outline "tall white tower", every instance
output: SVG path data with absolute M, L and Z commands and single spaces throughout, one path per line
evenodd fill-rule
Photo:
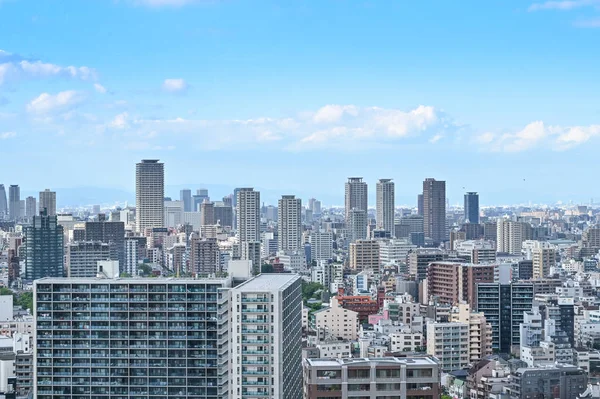
M 281 251 L 297 251 L 301 249 L 302 243 L 302 233 L 301 210 L 302 207 L 301 200 L 292 195 L 284 195 L 278 202 L 278 249 Z
M 376 185 L 376 216 L 377 228 L 382 229 L 394 236 L 394 219 L 395 197 L 395 186 L 392 179 L 380 179 Z
M 160 228 L 164 227 L 164 164 L 156 160 L 144 160 L 136 164 L 136 228 L 138 232 L 142 233 L 148 228 Z
M 252 188 L 239 188 L 236 194 L 237 209 L 236 210 L 236 221 L 238 240 L 241 252 L 241 258 L 244 260 L 252 260 L 255 273 L 260 269 L 260 259 L 256 259 L 256 253 L 255 242 L 260 249 L 260 192 L 256 191 Z M 260 258 L 260 250 L 258 250 L 259 258 Z
M 368 212 L 368 190 L 367 183 L 362 181 L 362 177 L 350 177 L 345 185 L 345 212 L 346 222 L 348 222 L 350 215 L 350 211 L 353 209 L 363 210 L 366 215 Z

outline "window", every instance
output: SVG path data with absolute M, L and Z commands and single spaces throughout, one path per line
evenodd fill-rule
M 370 378 L 370 369 L 349 369 L 348 372 L 348 378 L 351 379 L 366 379 Z

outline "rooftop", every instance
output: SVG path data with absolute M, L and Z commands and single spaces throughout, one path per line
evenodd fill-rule
M 265 292 L 263 291 L 283 290 L 289 286 L 298 279 L 300 279 L 300 276 L 293 274 L 285 274 L 281 273 L 265 274 L 263 273 L 245 282 L 234 288 L 234 290 L 247 292 L 248 291 Z
M 334 359 L 304 359 L 311 366 L 322 367 L 326 366 L 335 367 L 346 365 L 361 365 L 367 363 L 375 363 L 378 365 L 399 365 L 403 364 L 412 365 L 420 365 L 424 366 L 427 365 L 432 366 L 438 363 L 429 357 L 400 358 L 390 357 L 383 358 L 356 358 Z
M 37 285 L 47 283 L 85 284 L 88 283 L 111 283 L 116 284 L 120 283 L 133 284 L 176 284 L 185 283 L 189 284 L 198 283 L 222 283 L 228 286 L 230 278 L 201 278 L 197 279 L 191 278 L 157 277 L 153 278 L 141 277 L 108 278 L 104 277 L 84 277 L 80 278 L 72 277 L 46 277 L 33 281 Z

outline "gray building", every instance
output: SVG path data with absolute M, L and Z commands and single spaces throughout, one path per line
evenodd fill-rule
M 85 241 L 99 241 L 107 244 L 111 244 L 110 260 L 118 260 L 119 262 L 120 271 L 124 273 L 126 266 L 125 231 L 125 222 L 118 222 L 106 221 L 105 215 L 101 214 L 98 217 L 98 221 L 88 222 L 85 223 Z
M 345 217 L 347 222 L 350 218 L 350 213 L 352 209 L 364 210 L 365 216 L 368 212 L 368 190 L 367 183 L 362 181 L 362 177 L 350 177 L 345 184 Z
M 8 214 L 8 205 L 7 196 L 4 184 L 0 184 L 0 220 L 5 216 Z
M 34 303 L 36 320 L 35 337 L 36 346 L 34 362 L 34 397 L 38 399 L 89 398 L 166 398 L 219 399 L 228 397 L 229 294 L 227 290 L 231 285 L 229 279 L 166 279 L 148 278 L 105 279 L 95 278 L 51 279 L 37 280 L 34 284 Z
M 184 189 L 180 190 L 180 200 L 183 204 L 184 210 L 184 212 L 192 212 L 192 199 L 191 190 L 189 189 Z
M 438 181 L 432 178 L 427 178 L 423 183 L 423 207 L 424 229 L 425 237 L 432 240 L 434 245 L 438 245 L 447 240 L 446 231 L 446 186 L 445 181 Z
M 110 260 L 110 244 L 97 241 L 80 241 L 67 244 L 66 247 L 66 255 L 67 277 L 95 277 L 97 273 L 97 266 L 99 261 Z
M 136 164 L 136 230 L 141 233 L 145 233 L 147 228 L 163 228 L 165 224 L 164 219 L 164 164 L 156 160 L 144 160 Z
M 21 217 L 20 192 L 20 187 L 17 185 L 11 185 L 9 188 L 9 199 L 8 204 L 9 220 L 16 220 Z
M 529 399 L 546 398 L 577 399 L 587 389 L 588 379 L 587 373 L 583 370 L 575 366 L 558 364 L 553 366 L 532 368 L 518 368 L 510 377 L 507 389 L 510 399 Z
M 48 216 L 56 216 L 56 192 L 52 191 L 48 189 L 44 189 L 46 190 L 39 192 L 39 204 L 40 210 L 46 209 Z
M 63 242 L 64 240 L 63 227 L 57 224 L 57 216 L 47 216 L 43 209 L 38 216 L 34 216 L 31 224 L 25 228 L 24 237 L 25 259 L 25 277 L 29 280 L 33 280 L 45 277 L 60 277 L 64 276 L 64 256 Z
M 464 218 L 465 222 L 476 224 L 480 223 L 479 222 L 479 197 L 478 193 L 474 192 L 469 192 L 464 195 Z

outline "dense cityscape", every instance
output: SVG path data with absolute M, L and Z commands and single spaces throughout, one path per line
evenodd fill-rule
M 38 197 L 21 198 L 19 185 L 0 185 L 0 262 L 2 287 L 0 299 L 0 398 L 305 398 L 381 398 L 393 399 L 474 398 L 489 399 L 552 398 L 600 398 L 600 327 L 599 288 L 600 206 L 588 205 L 492 207 L 480 205 L 479 192 L 464 192 L 464 206 L 450 207 L 444 181 L 426 177 L 412 207 L 398 207 L 394 179 L 384 178 L 374 181 L 376 204 L 368 204 L 370 182 L 351 176 L 340 190 L 345 200 L 343 208 L 325 208 L 317 198 L 305 200 L 284 193 L 276 204 L 264 204 L 259 191 L 249 187 L 238 188 L 223 198 L 212 198 L 207 189 L 182 189 L 177 199 L 165 196 L 165 163 L 146 158 L 135 165 L 136 206 L 104 208 L 97 206 L 60 209 L 60 192 L 42 188 Z

